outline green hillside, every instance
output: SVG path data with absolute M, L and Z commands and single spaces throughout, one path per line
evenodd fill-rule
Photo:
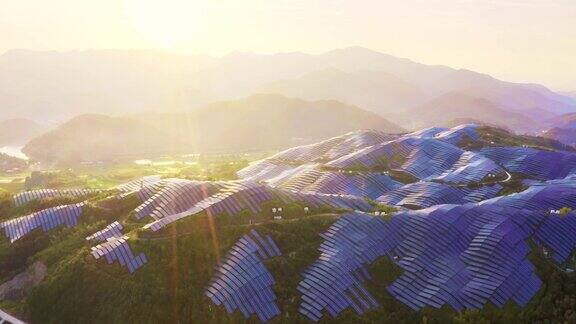
M 98 208 L 104 196 L 91 198 L 90 206 L 81 219 L 81 224 L 73 229 L 59 229 L 46 233 L 39 231 L 11 245 L 3 237 L 0 241 L 0 280 L 5 281 L 38 259 L 48 266 L 48 274 L 44 281 L 32 290 L 28 297 L 20 301 L 0 302 L 0 308 L 16 313 L 32 323 L 166 323 L 170 322 L 193 323 L 241 323 L 246 322 L 239 313 L 229 316 L 223 309 L 212 304 L 203 292 L 213 274 L 218 259 L 223 257 L 238 238 L 254 227 L 264 234 L 271 234 L 282 250 L 284 255 L 265 262 L 276 281 L 275 290 L 282 315 L 274 319 L 273 323 L 308 323 L 307 319 L 296 313 L 301 297 L 296 288 L 301 278 L 300 273 L 319 256 L 317 249 L 322 240 L 318 234 L 326 230 L 340 215 L 336 210 L 325 214 L 322 210 L 311 216 L 301 215 L 299 206 L 285 206 L 287 220 L 247 225 L 243 215 L 216 217 L 213 224 L 205 214 L 191 217 L 155 235 L 151 235 L 138 229 L 142 224 L 134 220 L 129 211 L 138 204 L 136 200 L 107 204 L 107 209 Z M 503 310 L 490 305 L 481 311 L 456 312 L 446 307 L 438 310 L 427 308 L 421 312 L 414 312 L 388 294 L 384 288 L 397 277 L 401 271 L 387 259 L 381 259 L 369 267 L 374 279 L 366 283 L 366 287 L 377 299 L 382 306 L 360 317 L 350 310 L 331 322 L 360 323 L 376 322 L 385 323 L 466 323 L 491 322 L 508 323 L 517 321 L 549 323 L 576 321 L 576 315 L 573 310 L 576 303 L 576 277 L 562 273 L 535 253 L 531 256 L 545 285 L 525 309 L 509 303 Z M 103 260 L 96 262 L 89 254 L 90 249 L 84 238 L 117 218 L 124 222 L 126 231 L 132 237 L 130 244 L 135 253 L 145 252 L 150 263 L 131 275 L 117 264 L 109 265 Z M 40 206 L 33 204 L 9 211 L 11 215 L 23 214 L 62 202 L 53 200 Z

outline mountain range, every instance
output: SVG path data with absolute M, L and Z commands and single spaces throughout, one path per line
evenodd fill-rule
M 153 156 L 164 153 L 233 152 L 274 149 L 309 143 L 360 129 L 376 129 L 391 133 L 402 133 L 404 129 L 371 112 L 332 100 L 311 101 L 289 98 L 279 95 L 264 95 L 255 95 L 239 100 L 218 102 L 189 112 L 139 114 L 120 117 L 90 114 L 78 116 L 49 132 L 30 141 L 23 149 L 24 153 L 33 160 L 51 164 L 70 162 L 120 160 Z
M 351 47 L 315 55 L 300 53 L 285 53 L 266 55 L 235 53 L 221 57 L 183 55 L 141 50 L 125 50 L 58 52 L 48 52 L 21 50 L 10 51 L 0 56 L 0 100 L 3 106 L 0 119 L 24 117 L 61 122 L 80 114 L 95 112 L 114 115 L 122 115 L 149 112 L 187 111 L 201 108 L 212 102 L 242 98 L 256 93 L 269 92 L 315 100 L 334 99 L 375 112 L 388 119 L 403 121 L 412 109 L 437 104 L 439 96 L 456 92 L 482 100 L 469 100 L 456 111 L 459 118 L 483 118 L 481 112 L 489 106 L 488 112 L 494 112 L 494 107 L 513 115 L 521 126 L 528 118 L 536 123 L 562 114 L 576 111 L 576 101 L 572 98 L 552 91 L 541 85 L 505 82 L 484 74 L 442 66 L 427 65 L 358 47 Z M 442 122 L 449 123 L 453 116 L 446 116 Z M 524 131 L 525 127 L 517 127 L 516 131 Z
M 19 146 L 23 145 L 33 138 L 45 132 L 48 128 L 48 126 L 42 125 L 30 119 L 18 118 L 16 119 L 10 119 L 0 122 L 0 147 L 5 146 Z

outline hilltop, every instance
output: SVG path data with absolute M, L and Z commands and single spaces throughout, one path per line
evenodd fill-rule
M 356 107 L 331 100 L 309 101 L 289 98 L 278 95 L 255 95 L 244 99 L 214 103 L 206 107 L 185 113 L 143 114 L 124 117 L 113 117 L 98 115 L 85 115 L 74 118 L 52 131 L 30 141 L 23 150 L 31 159 L 48 163 L 132 159 L 172 153 L 224 152 L 238 152 L 284 148 L 294 145 L 308 143 L 358 129 L 381 129 L 391 133 L 398 133 L 404 130 L 379 116 Z
M 31 120 L 22 118 L 17 119 L 11 119 L 0 122 L 0 146 L 17 146 L 25 144 L 31 139 L 41 134 L 49 128 L 39 124 Z
M 413 129 L 436 126 L 449 126 L 452 120 L 457 119 L 467 119 L 481 122 L 482 123 L 510 129 L 520 132 L 528 132 L 533 131 L 539 128 L 538 123 L 529 117 L 516 111 L 511 111 L 500 105 L 482 97 L 477 97 L 465 92 L 450 92 L 433 99 L 425 103 L 407 110 L 407 112 L 399 117 L 401 123 Z

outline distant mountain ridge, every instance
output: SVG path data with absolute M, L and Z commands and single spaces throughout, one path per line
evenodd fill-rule
M 565 115 L 558 116 L 546 121 L 547 128 L 542 132 L 542 136 L 545 137 L 557 140 L 563 143 L 576 147 L 576 113 L 563 114 Z
M 387 119 L 388 113 L 423 104 L 441 95 L 455 91 L 463 91 L 488 100 L 503 109 L 516 112 L 538 121 L 537 115 L 549 117 L 576 111 L 576 103 L 573 99 L 554 92 L 540 85 L 505 82 L 480 73 L 441 66 L 427 65 L 358 47 L 351 47 L 315 55 L 299 53 L 283 53 L 271 55 L 243 54 L 231 54 L 220 58 L 162 53 L 151 51 L 82 51 L 61 53 L 55 52 L 12 51 L 0 56 L 0 101 L 3 106 L 0 118 L 25 117 L 57 121 L 62 121 L 79 114 L 95 112 L 118 115 L 152 112 L 181 111 L 202 107 L 211 102 L 245 97 L 271 87 L 268 92 L 288 92 L 312 99 L 335 99 L 379 113 Z M 335 70 L 343 72 L 324 76 L 318 90 L 323 89 L 323 93 L 317 94 L 306 92 L 307 79 L 320 71 Z M 291 82 L 286 90 L 278 84 L 282 80 Z
M 289 96 L 312 100 L 332 98 L 347 103 L 354 104 L 384 116 L 403 110 L 425 100 L 426 94 L 419 88 L 391 74 L 385 72 L 365 70 L 347 73 L 337 69 L 332 68 L 326 70 L 311 72 L 297 79 L 276 81 L 264 86 L 261 91 L 269 93 L 278 93 Z
M 538 129 L 537 123 L 533 120 L 525 115 L 515 111 L 511 111 L 493 102 L 482 97 L 477 97 L 471 94 L 463 92 L 451 92 L 440 96 L 409 110 L 397 119 L 400 123 L 412 129 L 417 129 L 425 127 L 442 126 L 450 126 L 454 119 L 466 120 L 467 119 L 503 128 L 524 132 L 532 132 Z
M 31 139 L 39 135 L 48 129 L 48 127 L 37 123 L 31 120 L 22 118 L 18 118 L 16 119 L 9 119 L 0 122 L 0 146 L 18 146 L 23 145 Z
M 554 127 L 542 133 L 541 136 L 544 137 L 556 140 L 576 148 L 576 128 L 566 128 Z
M 23 150 L 32 160 L 48 163 L 119 160 L 152 156 L 165 153 L 233 152 L 276 149 L 309 143 L 359 129 L 377 129 L 392 133 L 399 133 L 405 130 L 375 114 L 363 110 L 357 107 L 334 101 L 307 101 L 276 95 L 256 95 L 240 100 L 220 102 L 186 113 L 141 114 L 123 117 L 113 117 L 101 115 L 83 115 L 72 119 L 55 130 L 38 137 L 29 142 Z

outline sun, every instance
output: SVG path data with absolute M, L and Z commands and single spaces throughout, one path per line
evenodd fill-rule
M 193 41 L 194 37 L 207 27 L 207 18 L 209 6 L 209 0 L 123 0 L 123 6 L 127 17 L 131 22 L 134 27 L 148 43 L 155 47 L 171 49 Z

